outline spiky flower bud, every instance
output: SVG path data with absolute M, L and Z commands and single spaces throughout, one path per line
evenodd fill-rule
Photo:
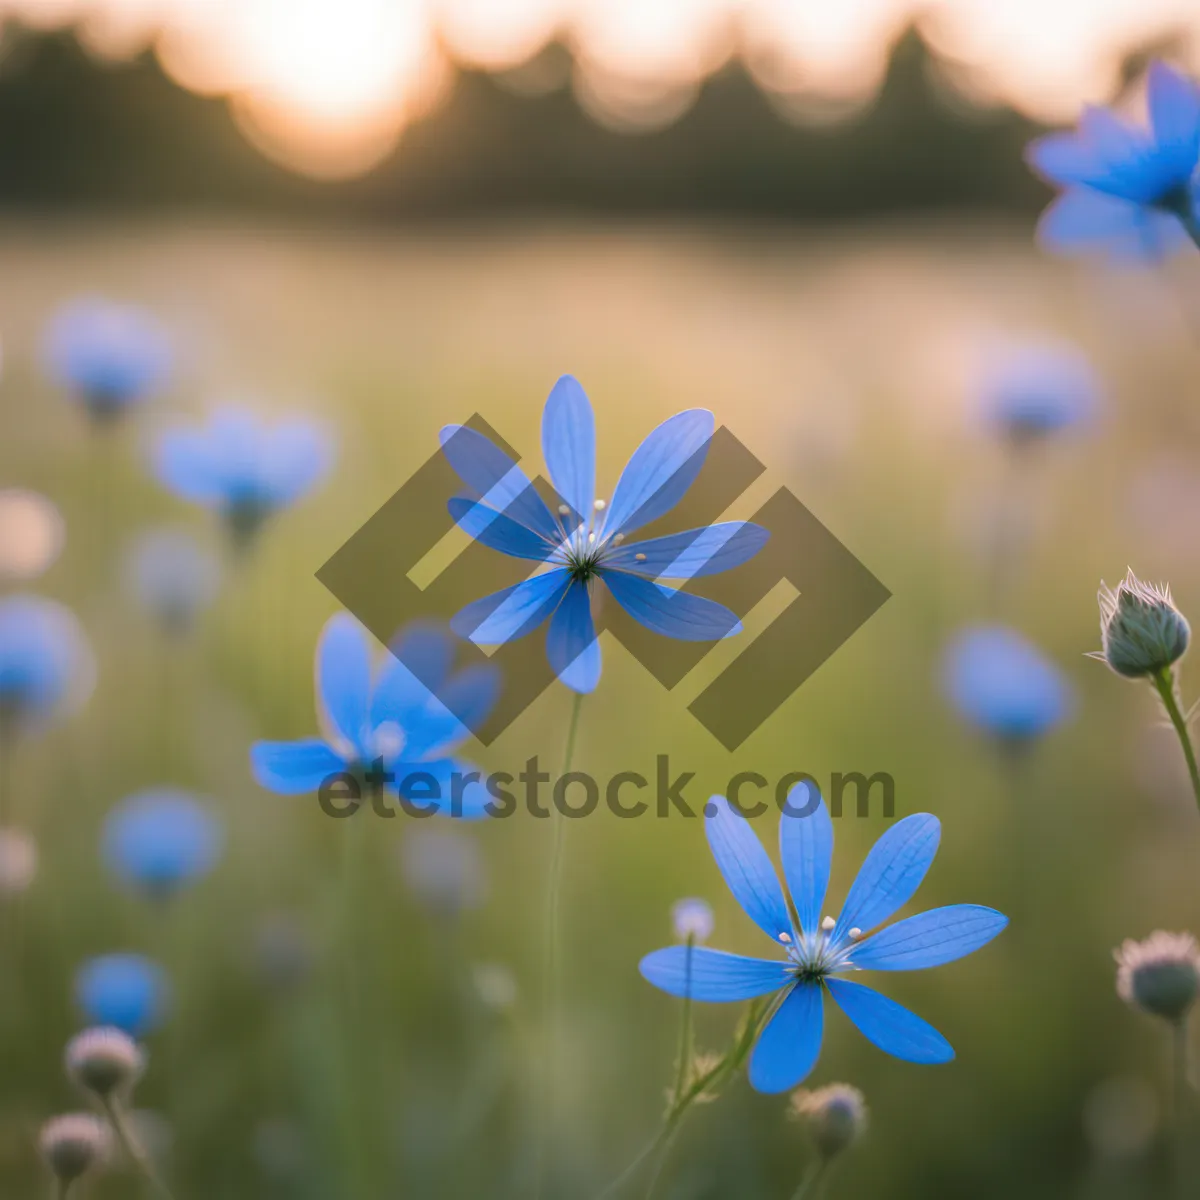
M 1186 1016 L 1200 991 L 1200 949 L 1192 934 L 1156 931 L 1143 941 L 1127 940 L 1114 952 L 1118 964 L 1116 988 L 1120 997 L 1132 1006 L 1171 1022 L 1178 1022 Z
M 1129 678 L 1139 678 L 1157 674 L 1174 664 L 1187 650 L 1190 639 L 1190 625 L 1172 601 L 1168 586 L 1143 583 L 1130 570 L 1114 591 L 1103 584 L 1098 595 L 1101 617 L 1102 657 L 1116 673 Z
M 817 1090 L 799 1090 L 791 1096 L 791 1114 L 804 1123 L 812 1136 L 819 1154 L 826 1160 L 834 1158 L 862 1135 L 867 1125 L 867 1109 L 863 1095 L 859 1090 L 847 1084 L 836 1083 Z
M 42 1157 L 57 1179 L 64 1185 L 70 1184 L 91 1169 L 104 1161 L 110 1151 L 111 1139 L 108 1127 L 96 1117 L 90 1114 L 75 1113 L 57 1116 L 44 1123 L 39 1136 L 39 1149 Z
M 65 1053 L 65 1062 L 68 1075 L 83 1088 L 103 1100 L 124 1094 L 132 1088 L 145 1067 L 143 1054 L 133 1039 L 119 1029 L 107 1027 L 96 1027 L 81 1032 L 68 1043 Z
M 702 899 L 688 898 L 676 902 L 672 907 L 671 913 L 673 929 L 677 938 L 681 941 L 693 940 L 698 943 L 704 943 L 712 933 L 714 922 L 712 907 Z

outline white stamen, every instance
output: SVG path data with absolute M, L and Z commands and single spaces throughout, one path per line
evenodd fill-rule
M 615 546 L 619 545 L 624 541 L 625 535 L 622 533 L 617 533 L 612 539 L 614 547 Z
M 786 932 L 782 932 L 778 934 L 778 941 L 785 945 L 790 945 L 792 941 L 791 935 Z
M 565 504 L 560 504 L 557 510 L 559 514 L 564 516 L 569 515 L 571 511 L 569 506 Z
M 604 510 L 606 506 L 606 501 L 603 499 L 596 499 L 594 502 L 594 507 L 595 511 L 599 512 Z
M 594 544 L 596 537 L 595 531 L 589 532 L 587 540 L 589 545 Z
M 646 561 L 647 557 L 645 553 L 639 553 L 641 552 L 635 554 L 635 561 L 642 562 Z
M 827 916 L 821 921 L 821 929 L 825 932 L 830 932 L 835 928 L 836 922 L 832 916 Z
M 851 940 L 858 940 L 864 935 L 861 929 L 857 927 L 852 927 L 849 931 L 849 936 Z

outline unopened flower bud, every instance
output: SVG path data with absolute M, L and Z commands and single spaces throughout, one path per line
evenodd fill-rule
M 806 1125 L 822 1158 L 829 1161 L 858 1139 L 867 1127 L 867 1110 L 862 1093 L 851 1085 L 836 1083 L 817 1090 L 800 1090 L 792 1095 L 791 1106 L 793 1115 Z
M 1172 1022 L 1183 1020 L 1195 1001 L 1200 987 L 1200 949 L 1192 934 L 1156 931 L 1143 941 L 1126 940 L 1115 953 L 1118 966 L 1117 989 L 1119 996 L 1132 1006 Z
M 1190 640 L 1190 625 L 1173 602 L 1168 587 L 1143 583 L 1130 571 L 1114 591 L 1102 584 L 1098 597 L 1101 615 L 1102 656 L 1113 671 L 1128 678 L 1138 678 L 1156 674 L 1168 668 L 1185 654 Z
M 54 1117 L 44 1124 L 39 1135 L 39 1149 L 42 1157 L 55 1176 L 64 1185 L 72 1183 L 91 1169 L 103 1162 L 109 1153 L 111 1140 L 108 1128 L 101 1120 L 91 1114 L 77 1113 Z
M 116 1028 L 99 1027 L 86 1030 L 74 1037 L 67 1045 L 65 1059 L 68 1075 L 83 1088 L 103 1100 L 127 1092 L 136 1082 L 144 1067 L 144 1058 L 137 1044 L 124 1032 Z
M 682 941 L 692 940 L 699 943 L 706 941 L 712 934 L 714 923 L 713 912 L 710 905 L 701 899 L 687 898 L 677 902 L 672 906 L 671 913 L 672 924 L 676 937 Z

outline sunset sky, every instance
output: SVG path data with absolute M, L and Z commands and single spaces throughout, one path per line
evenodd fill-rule
M 1193 0 L 1003 0 L 807 0 L 0 0 L 0 14 L 46 28 L 75 26 L 89 48 L 117 58 L 152 45 L 169 76 L 193 91 L 227 97 L 242 129 L 268 154 L 312 175 L 343 176 L 366 171 L 393 148 L 405 124 L 437 101 L 453 83 L 452 59 L 496 69 L 518 66 L 554 36 L 570 41 L 578 58 L 573 86 L 582 104 L 596 119 L 620 128 L 653 127 L 683 113 L 703 78 L 734 54 L 741 54 L 765 88 L 802 102 L 805 96 L 852 106 L 869 98 L 881 78 L 891 43 L 909 22 L 919 17 L 926 38 L 951 67 L 949 78 L 981 102 L 1004 101 L 1045 120 L 1068 119 L 1082 103 L 1110 96 L 1123 52 L 1175 35 L 1200 53 L 1200 9 Z

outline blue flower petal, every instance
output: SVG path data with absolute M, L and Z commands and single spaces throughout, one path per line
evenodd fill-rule
M 581 694 L 591 693 L 598 685 L 601 673 L 601 652 L 591 612 L 591 600 L 587 585 L 575 581 L 569 587 L 551 620 L 547 638 L 547 654 L 552 667 L 564 685 Z
M 708 527 L 623 545 L 605 552 L 604 565 L 654 579 L 686 579 L 720 573 L 738 566 L 752 558 L 762 549 L 769 537 L 769 531 L 750 522 L 737 521 L 719 523 Z
M 792 937 L 792 921 L 778 877 L 762 844 L 745 818 L 734 812 L 724 796 L 712 796 L 705 810 L 705 831 L 718 868 L 735 898 L 749 917 L 775 941 L 779 942 L 781 933 Z
M 521 524 L 545 537 L 553 539 L 562 535 L 559 525 L 525 473 L 510 457 L 487 438 L 467 426 L 451 425 L 441 429 L 440 438 L 443 453 L 458 476 L 477 498 Z
M 791 984 L 794 977 L 787 963 L 752 958 L 699 947 L 673 946 L 653 952 L 642 959 L 638 970 L 649 983 L 672 996 L 707 1002 L 731 1002 L 751 999 L 777 991 Z
M 802 930 L 807 934 L 816 934 L 821 921 L 821 908 L 824 902 L 829 881 L 834 838 L 831 820 L 821 795 L 802 781 L 788 794 L 788 804 L 798 815 L 780 814 L 780 854 L 785 877 Z M 815 795 L 816 804 L 809 812 L 810 795 Z
M 748 1074 L 752 1087 L 763 1093 L 778 1093 L 797 1087 L 814 1068 L 820 1051 L 823 1035 L 823 995 L 820 985 L 813 983 L 800 983 L 793 987 L 760 1035 L 751 1057 Z
M 620 571 L 604 571 L 600 575 L 622 608 L 637 621 L 654 632 L 680 640 L 697 641 L 714 641 L 741 633 L 742 625 L 736 614 L 717 602 Z
M 1172 174 L 1184 181 L 1190 177 L 1200 159 L 1200 92 L 1192 81 L 1160 61 L 1151 63 L 1148 74 L 1148 105 L 1151 124 L 1156 140 Z
M 75 990 L 78 1003 L 92 1025 L 116 1026 L 137 1039 L 160 1025 L 168 1007 L 170 991 L 166 975 L 161 967 L 143 956 L 130 953 L 114 953 L 90 959 L 78 970 L 75 981 Z
M 500 688 L 500 672 L 489 664 L 465 668 L 442 685 L 421 710 L 411 713 L 404 724 L 407 734 L 405 756 L 420 759 L 439 756 L 467 738 L 481 727 L 497 700 Z
M 506 515 L 484 504 L 465 497 L 453 497 L 448 502 L 448 510 L 460 528 L 474 539 L 489 547 L 512 557 L 541 561 L 548 559 L 559 543 L 552 542 Z
M 573 376 L 564 375 L 554 385 L 544 409 L 542 425 L 543 454 L 556 491 L 580 519 L 586 520 L 590 517 L 595 499 L 595 470 L 596 448 L 594 417 L 590 403 L 584 390 Z
M 220 504 L 224 497 L 223 479 L 219 464 L 215 460 L 208 444 L 191 430 L 177 429 L 164 432 L 154 446 L 153 465 L 156 476 L 167 489 L 186 500 L 211 507 Z
M 706 410 L 694 409 L 677 414 L 651 432 L 634 453 L 619 479 L 607 512 L 604 529 L 608 536 L 631 531 L 658 518 L 674 507 L 691 485 L 703 465 L 714 428 L 713 415 Z
M 830 992 L 836 1002 L 865 1037 L 884 1052 L 906 1061 L 925 1064 L 950 1062 L 955 1056 L 953 1048 L 936 1029 L 904 1007 L 867 986 L 831 977 L 827 982 Z
M 1103 173 L 1103 169 L 1094 146 L 1073 131 L 1049 134 L 1030 143 L 1026 150 L 1026 160 L 1048 182 L 1066 186 L 1085 183 Z
M 458 635 L 479 645 L 502 644 L 525 635 L 541 624 L 558 605 L 571 581 L 569 572 L 560 568 L 538 575 L 467 605 L 452 618 L 451 627 Z
M 396 776 L 395 788 L 422 810 L 428 808 L 431 814 L 465 820 L 477 820 L 490 815 L 487 806 L 496 802 L 486 788 L 486 772 L 465 761 L 450 756 L 430 761 L 407 761 L 390 768 Z
M 393 656 L 403 662 L 422 684 L 435 692 L 448 677 L 454 660 L 456 644 L 448 629 L 442 623 L 431 621 L 415 621 L 406 626 L 388 645 Z
M 1071 188 L 1058 197 L 1043 214 L 1038 224 L 1038 237 L 1042 246 L 1049 251 L 1068 254 L 1104 249 L 1114 258 L 1131 262 L 1156 261 L 1178 250 L 1187 240 L 1187 236 L 1176 217 L 1148 209 L 1126 200 L 1084 188 Z
M 343 739 L 355 747 L 360 747 L 366 732 L 371 692 L 371 656 L 366 634 L 358 622 L 347 614 L 339 613 L 329 620 L 322 632 L 317 653 L 317 688 L 325 714 Z
M 346 762 L 321 739 L 311 738 L 295 741 L 258 741 L 251 747 L 250 756 L 254 778 L 263 787 L 280 794 L 293 795 L 316 791 L 324 780 L 347 769 Z
M 1008 918 L 993 909 L 980 905 L 960 904 L 934 909 L 903 920 L 880 931 L 857 946 L 851 957 L 852 965 L 859 968 L 890 971 L 922 969 L 942 965 L 974 952 L 995 938 L 1008 924 Z
M 850 889 L 832 936 L 834 943 L 844 940 L 852 928 L 869 931 L 888 919 L 908 901 L 918 889 L 936 855 L 940 839 L 940 821 L 930 814 L 915 814 L 905 818 L 882 835 L 869 852 Z

